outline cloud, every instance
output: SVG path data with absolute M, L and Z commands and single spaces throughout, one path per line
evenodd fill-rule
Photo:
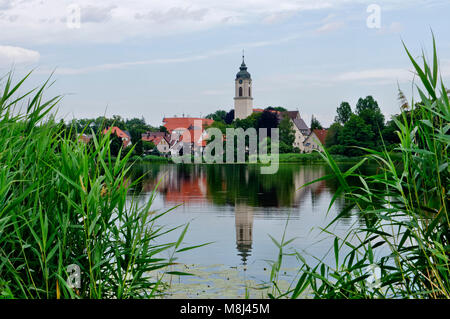
M 0 46 L 0 67 L 9 67 L 14 64 L 30 64 L 38 62 L 40 58 L 39 52 L 19 47 L 11 46 Z
M 283 12 L 278 12 L 270 14 L 263 19 L 263 22 L 267 24 L 271 24 L 278 23 L 282 22 L 294 16 L 296 12 L 294 11 L 281 11 Z
M 111 18 L 112 14 L 112 10 L 113 10 L 117 7 L 114 5 L 109 5 L 111 6 L 103 7 L 89 6 L 81 7 L 81 20 L 82 24 L 84 22 L 99 23 L 107 21 Z
M 283 38 L 272 40 L 256 42 L 242 43 L 236 44 L 225 48 L 213 50 L 203 53 L 189 56 L 173 58 L 158 58 L 146 60 L 131 61 L 103 64 L 77 68 L 65 67 L 57 68 L 55 72 L 56 74 L 71 75 L 84 74 L 94 72 L 104 71 L 118 69 L 124 69 L 137 66 L 146 65 L 172 64 L 179 63 L 185 63 L 207 59 L 216 56 L 224 55 L 232 53 L 240 53 L 243 47 L 248 48 L 256 48 L 276 45 L 297 39 L 301 37 L 301 35 L 291 35 Z M 38 73 L 49 73 L 51 69 L 41 69 Z
M 380 34 L 396 34 L 400 33 L 404 31 L 404 29 L 403 25 L 399 22 L 392 22 L 391 24 L 387 26 L 383 26 L 378 32 Z
M 321 33 L 325 33 L 335 31 L 340 29 L 344 27 L 346 23 L 342 22 L 329 22 L 316 29 L 316 32 Z
M 150 11 L 144 14 L 138 13 L 135 14 L 135 18 L 139 20 L 143 19 L 148 20 L 155 23 L 162 24 L 168 23 L 176 21 L 188 20 L 195 21 L 202 21 L 206 15 L 209 10 L 205 8 L 201 9 L 194 10 L 186 8 L 177 7 L 173 7 L 166 11 Z
M 2 10 L 6 10 L 12 8 L 12 5 L 13 1 L 11 0 L 0 0 L 0 11 Z
M 412 73 L 407 70 L 398 68 L 381 68 L 379 69 L 370 69 L 352 72 L 346 72 L 342 73 L 335 77 L 335 81 L 349 81 L 372 80 L 394 80 L 392 81 L 399 80 L 407 80 L 412 78 Z

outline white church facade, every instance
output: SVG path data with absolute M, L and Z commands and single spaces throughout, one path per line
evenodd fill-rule
M 252 80 L 251 75 L 248 71 L 245 63 L 244 54 L 242 57 L 242 63 L 239 71 L 236 75 L 235 82 L 234 113 L 234 119 L 245 119 L 253 113 L 256 112 L 262 112 L 262 109 L 253 109 Z M 302 153 L 307 152 L 311 152 L 311 148 L 304 144 L 307 139 L 312 133 L 310 129 L 301 117 L 299 111 L 294 111 L 280 112 L 275 110 L 272 112 L 276 113 L 280 121 L 285 116 L 289 117 L 293 126 L 295 133 L 295 140 L 293 146 L 299 149 Z
M 242 65 L 241 63 L 240 70 L 236 75 L 235 84 L 235 95 L 234 99 L 235 117 L 237 119 L 245 119 L 253 113 L 252 81 L 251 76 L 247 69 L 243 55 Z

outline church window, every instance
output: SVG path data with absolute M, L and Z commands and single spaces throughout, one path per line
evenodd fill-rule
M 249 96 L 251 96 L 251 88 L 249 86 Z
M 239 96 L 241 97 L 243 93 L 242 88 L 243 87 L 239 87 Z

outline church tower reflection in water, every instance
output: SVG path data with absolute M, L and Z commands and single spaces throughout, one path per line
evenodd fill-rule
M 235 204 L 235 218 L 236 238 L 236 242 L 237 246 L 238 254 L 241 258 L 243 265 L 247 265 L 247 258 L 251 255 L 253 238 L 253 208 L 248 206 L 244 204 Z

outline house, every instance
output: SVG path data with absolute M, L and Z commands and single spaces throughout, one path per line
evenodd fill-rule
M 279 121 L 281 121 L 284 117 L 288 117 L 291 121 L 295 135 L 295 139 L 293 145 L 293 147 L 300 149 L 300 152 L 306 152 L 304 144 L 305 139 L 310 135 L 310 129 L 301 117 L 299 111 L 288 111 L 282 112 L 275 110 L 267 110 L 277 115 Z M 260 113 L 265 111 L 264 109 L 258 108 L 253 109 L 253 113 Z
M 304 145 L 305 152 L 309 153 L 313 151 L 314 150 L 323 151 L 322 146 L 325 145 L 326 136 L 328 131 L 324 129 L 318 130 L 320 129 L 314 129 L 311 133 L 305 140 L 303 143 Z
M 113 127 L 108 127 L 108 128 L 103 130 L 103 134 L 107 134 L 111 129 L 111 134 L 115 134 L 118 137 L 122 139 L 123 144 L 123 148 L 125 148 L 132 144 L 131 140 L 131 136 L 129 132 L 127 131 L 121 130 L 119 127 L 115 126 Z
M 307 137 L 310 133 L 310 129 L 301 117 L 299 111 L 289 111 L 285 112 L 278 112 L 278 116 L 279 120 L 280 120 L 287 116 L 291 121 L 295 134 L 295 139 L 292 147 L 300 148 L 300 152 L 305 152 L 304 142 Z
M 142 134 L 142 140 L 145 141 L 154 143 L 154 144 L 159 152 L 163 154 L 168 154 L 170 150 L 171 142 L 171 135 L 165 132 L 147 132 Z
M 79 134 L 79 135 L 78 139 L 86 144 L 87 144 L 91 141 L 92 137 L 92 135 L 85 134 L 83 133 L 84 134 Z
M 179 154 L 187 143 L 189 143 L 191 148 L 192 154 L 196 152 L 203 152 L 208 136 L 205 129 L 215 122 L 211 119 L 199 118 L 173 117 L 163 119 L 164 126 L 170 134 L 171 138 L 170 151 L 172 155 Z

